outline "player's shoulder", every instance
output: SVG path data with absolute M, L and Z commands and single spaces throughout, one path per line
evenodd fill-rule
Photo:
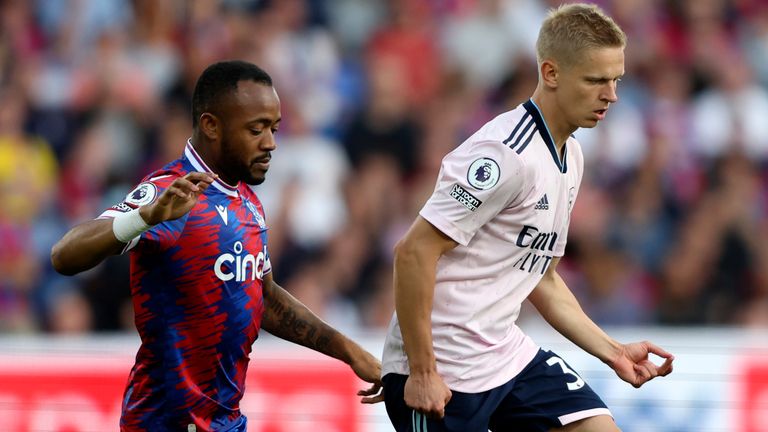
M 183 169 L 175 165 L 169 164 L 159 170 L 154 171 L 147 175 L 127 194 L 123 204 L 127 204 L 131 208 L 136 208 L 153 202 L 160 192 L 166 188 L 177 178 L 184 176 L 186 173 Z
M 499 114 L 480 129 L 474 138 L 478 141 L 490 141 L 498 143 L 505 151 L 511 160 L 519 160 L 522 153 L 521 149 L 526 147 L 536 136 L 537 125 L 532 119 L 525 106 L 521 104 L 513 109 Z
M 512 163 L 524 163 L 524 151 L 537 137 L 538 124 L 523 103 L 513 109 L 500 114 L 480 128 L 469 140 L 476 143 L 495 142 L 505 155 L 504 159 L 508 160 Z
M 526 111 L 522 104 L 514 109 L 502 113 L 486 123 L 447 156 L 449 160 L 458 161 L 461 166 L 468 164 L 470 171 L 477 170 L 489 170 L 501 173 L 515 173 L 515 175 L 531 175 L 532 165 L 526 162 L 519 152 L 509 145 L 511 136 L 517 133 L 525 133 L 528 138 L 533 128 L 520 128 L 516 126 L 525 121 Z
M 159 187 L 166 187 L 176 179 L 185 176 L 189 171 L 179 159 L 168 164 L 163 167 L 148 174 L 142 179 L 141 183 L 152 183 Z
M 526 111 L 522 104 L 511 110 L 501 113 L 483 125 L 471 138 L 476 141 L 486 140 L 495 141 L 508 144 L 508 139 L 513 130 L 525 120 Z
M 507 127 L 511 126 L 515 126 L 522 120 L 527 117 L 528 111 L 523 102 L 515 107 L 496 116 L 492 121 L 497 122 Z

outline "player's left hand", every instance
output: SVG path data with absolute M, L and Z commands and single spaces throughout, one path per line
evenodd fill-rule
M 354 357 L 350 365 L 357 376 L 361 379 L 372 384 L 370 388 L 358 391 L 357 396 L 363 396 L 360 403 L 368 404 L 372 404 L 384 401 L 383 391 L 381 392 L 382 387 L 381 378 L 381 364 L 379 360 L 365 350 L 360 349 L 360 353 Z
M 674 356 L 657 346 L 647 341 L 622 345 L 618 355 L 612 360 L 606 362 L 616 373 L 620 378 L 638 388 L 645 383 L 658 376 L 665 376 L 672 372 Z M 662 365 L 658 366 L 649 359 L 649 354 L 654 354 L 665 359 Z

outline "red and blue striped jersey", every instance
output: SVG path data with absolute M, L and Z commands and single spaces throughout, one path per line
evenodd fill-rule
M 243 183 L 233 187 L 217 179 L 201 196 L 191 211 L 179 219 L 158 224 L 129 243 L 125 250 L 131 250 L 131 287 L 136 326 L 142 341 L 125 392 L 120 426 L 122 431 L 209 430 L 228 430 L 245 421 L 239 410 L 239 403 L 244 393 L 245 376 L 252 344 L 257 337 L 264 308 L 262 292 L 263 276 L 272 271 L 267 246 L 267 229 L 262 205 L 251 187 Z M 183 156 L 148 176 L 120 203 L 105 211 L 99 218 L 108 218 L 152 202 L 176 179 L 192 171 L 211 172 L 189 142 Z

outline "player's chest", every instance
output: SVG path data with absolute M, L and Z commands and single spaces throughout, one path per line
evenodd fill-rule
M 576 174 L 570 172 L 562 173 L 555 171 L 542 173 L 531 186 L 518 205 L 514 208 L 508 209 L 510 215 L 514 215 L 511 219 L 515 225 L 536 227 L 538 231 L 559 231 L 569 223 L 571 210 L 577 192 L 578 180 Z
M 218 244 L 225 249 L 231 247 L 237 249 L 262 249 L 266 242 L 267 227 L 263 212 L 258 201 L 242 197 L 212 197 L 200 202 L 192 211 L 185 227 L 185 237 L 196 243 Z
M 207 199 L 199 202 L 190 214 L 179 244 L 184 250 L 193 251 L 200 268 L 208 269 L 212 271 L 205 277 L 216 278 L 227 283 L 247 284 L 261 279 L 268 259 L 267 244 L 267 228 L 262 210 L 258 202 L 237 198 L 224 197 L 220 199 Z
M 208 206 L 207 210 L 212 216 L 214 210 L 217 217 L 217 222 L 222 230 L 227 231 L 239 232 L 243 230 L 250 231 L 263 231 L 267 229 L 266 223 L 261 205 L 253 198 L 242 197 L 232 198 L 229 197 L 211 201 Z

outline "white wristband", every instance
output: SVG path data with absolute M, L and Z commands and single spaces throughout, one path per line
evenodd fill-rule
M 112 229 L 115 236 L 118 240 L 124 243 L 128 243 L 135 238 L 152 227 L 145 222 L 141 216 L 138 209 L 135 209 L 128 212 L 121 213 L 113 219 Z

